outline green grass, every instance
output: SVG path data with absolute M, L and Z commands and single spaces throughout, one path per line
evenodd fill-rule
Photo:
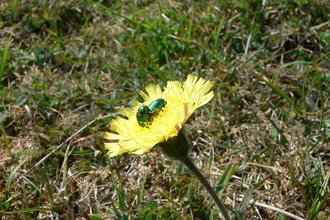
M 111 159 L 107 157 L 103 144 L 103 132 L 109 130 L 108 123 L 117 116 L 121 107 L 130 107 L 134 99 L 140 99 L 139 91 L 149 84 L 165 85 L 168 80 L 184 81 L 189 73 L 203 77 L 214 82 L 215 98 L 191 118 L 186 126 L 194 143 L 191 156 L 213 185 L 226 205 L 230 214 L 238 219 L 292 219 L 288 213 L 303 219 L 327 219 L 330 215 L 329 173 L 330 135 L 330 34 L 329 30 L 330 4 L 325 1 L 264 1 L 264 5 L 259 1 L 154 1 L 38 1 L 6 0 L 1 4 L 0 15 L 1 42 L 0 53 L 0 118 L 2 138 L 0 142 L 0 219 L 52 219 L 52 215 L 62 219 L 219 219 L 219 212 L 210 197 L 196 179 L 180 164 L 163 157 L 157 148 L 142 156 L 124 154 Z

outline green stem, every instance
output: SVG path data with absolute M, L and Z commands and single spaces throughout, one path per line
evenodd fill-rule
M 188 156 L 185 156 L 180 159 L 181 162 L 194 174 L 207 190 L 215 202 L 218 206 L 223 215 L 226 220 L 230 220 L 230 219 L 224 205 L 223 204 L 214 190 L 208 181 L 204 176 L 198 169 Z

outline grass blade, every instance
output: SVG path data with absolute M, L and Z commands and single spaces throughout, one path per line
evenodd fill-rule
M 8 52 L 10 44 L 10 42 L 12 37 L 11 35 L 8 39 L 5 49 L 3 52 L 2 59 L 0 66 L 0 90 L 3 86 L 2 83 L 2 79 L 5 68 L 5 67 L 7 60 L 8 56 Z M 8 83 L 9 88 L 10 87 L 10 83 Z M 8 79 L 9 81 L 9 78 Z
M 303 115 L 301 110 L 299 106 L 297 105 L 296 104 L 290 97 L 283 92 L 277 87 L 270 83 L 268 78 L 264 76 L 262 78 L 265 83 L 274 91 L 286 100 L 295 108 L 297 115 L 301 118 L 303 118 Z

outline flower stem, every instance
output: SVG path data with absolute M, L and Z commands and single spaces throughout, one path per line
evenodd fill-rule
M 230 220 L 230 219 L 224 205 L 223 204 L 214 190 L 208 181 L 204 176 L 198 169 L 188 156 L 185 156 L 180 159 L 181 162 L 194 174 L 207 190 L 219 208 L 225 219 L 226 220 Z

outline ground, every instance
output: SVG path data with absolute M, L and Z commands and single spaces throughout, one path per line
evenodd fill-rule
M 104 146 L 104 132 L 110 131 L 109 122 L 118 116 L 121 108 L 130 108 L 135 99 L 141 101 L 140 92 L 149 84 L 166 85 L 167 81 L 174 80 L 184 82 L 189 73 L 213 82 L 214 99 L 194 113 L 186 125 L 191 141 L 190 157 L 209 180 L 224 203 L 230 216 L 237 219 L 329 219 L 330 213 L 329 185 L 330 163 L 330 4 L 322 1 L 174 1 L 43 1 L 5 0 L 0 3 L 0 95 L 0 121 L 1 125 L 0 156 L 0 219 L 223 219 L 218 209 L 203 187 L 183 165 L 165 157 L 158 147 L 141 156 L 126 153 L 109 159 Z

